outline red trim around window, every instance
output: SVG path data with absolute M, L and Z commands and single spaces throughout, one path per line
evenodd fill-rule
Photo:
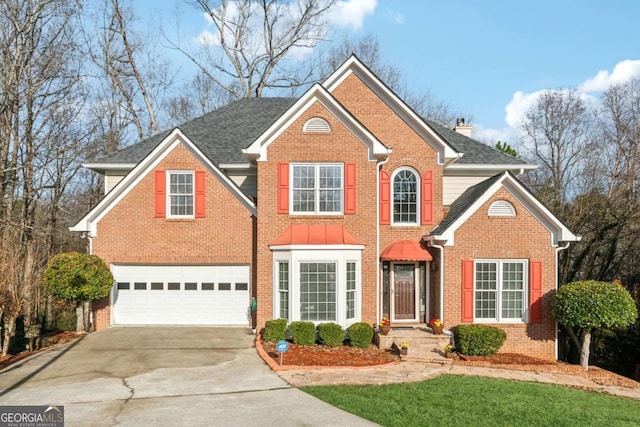
M 356 214 L 356 163 L 346 163 L 345 166 L 345 203 L 344 214 Z
M 154 178 L 155 178 L 154 185 L 155 185 L 154 198 L 154 213 L 156 218 L 164 218 L 166 215 L 166 175 L 165 171 L 156 170 Z
M 205 218 L 205 171 L 195 171 L 195 218 Z
M 285 214 L 289 213 L 289 163 L 279 163 L 277 166 L 277 214 Z
M 380 189 L 379 193 L 380 200 L 379 204 L 380 208 L 379 219 L 381 225 L 389 225 L 391 222 L 390 216 L 391 212 L 391 185 L 390 174 L 384 170 L 380 170 Z
M 431 169 L 423 174 L 422 179 L 422 225 L 433 225 L 433 175 Z
M 530 287 L 530 323 L 542 323 L 543 319 L 542 300 L 543 291 L 542 284 L 542 261 L 530 261 L 530 279 L 529 283 Z
M 462 304 L 461 323 L 472 323 L 474 316 L 474 260 L 462 260 Z

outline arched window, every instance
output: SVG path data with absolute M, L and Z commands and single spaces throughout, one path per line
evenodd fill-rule
M 516 216 L 516 212 L 515 208 L 509 201 L 503 200 L 498 200 L 491 205 L 488 212 L 488 216 L 509 216 L 511 217 Z
M 420 186 L 419 178 L 418 174 L 411 169 L 407 168 L 401 168 L 395 172 L 392 179 L 393 187 L 393 224 L 406 224 L 415 225 L 419 223 L 419 202 L 420 198 L 419 194 Z
M 310 119 L 304 124 L 303 129 L 303 133 L 330 133 L 331 129 L 329 123 L 324 119 L 319 117 L 315 117 Z

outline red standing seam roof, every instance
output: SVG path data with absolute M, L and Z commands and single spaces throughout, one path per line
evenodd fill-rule
M 364 242 L 357 240 L 343 225 L 321 224 L 295 224 L 290 226 L 278 237 L 269 243 L 268 246 L 291 245 L 365 245 Z
M 379 257 L 383 260 L 394 261 L 431 261 L 432 257 L 428 251 L 421 247 L 419 241 L 401 240 L 393 243 L 385 248 Z

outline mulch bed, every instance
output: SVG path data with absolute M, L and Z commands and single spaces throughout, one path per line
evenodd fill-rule
M 284 354 L 282 360 L 283 366 L 337 366 L 341 367 L 346 366 L 374 366 L 399 361 L 399 357 L 389 350 L 383 350 L 373 346 L 366 349 L 345 346 L 331 347 L 321 345 L 305 346 L 290 343 L 289 348 Z M 280 362 L 280 354 L 275 347 L 275 343 L 259 341 L 265 352 L 278 363 Z

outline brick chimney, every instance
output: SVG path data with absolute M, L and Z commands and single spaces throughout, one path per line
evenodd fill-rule
M 465 125 L 465 119 L 463 118 L 458 118 L 456 124 L 454 128 L 455 131 L 467 137 L 471 138 L 472 136 L 472 126 L 470 125 Z

